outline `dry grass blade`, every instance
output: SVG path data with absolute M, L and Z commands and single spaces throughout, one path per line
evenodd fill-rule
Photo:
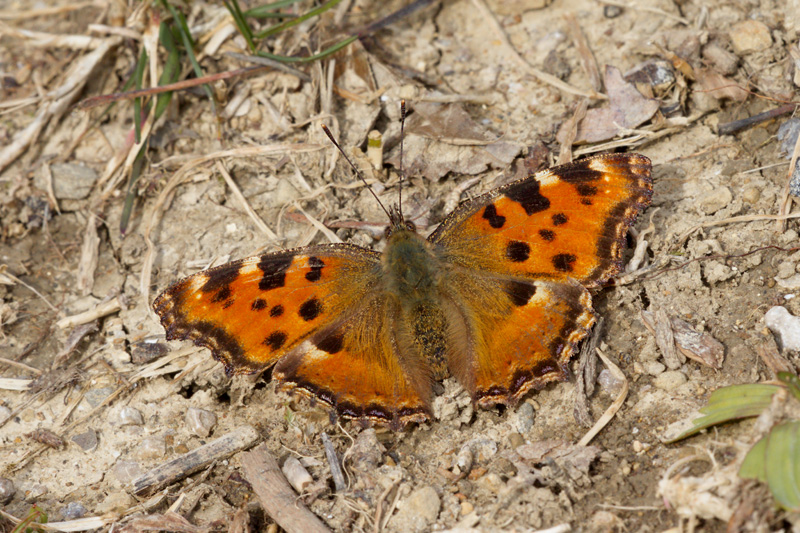
M 616 378 L 622 381 L 623 385 L 618 396 L 594 425 L 584 436 L 578 443 L 578 446 L 587 446 L 591 441 L 613 418 L 616 413 L 622 406 L 627 396 L 629 388 L 629 384 L 628 380 L 622 371 L 597 347 L 596 352 L 606 366 Z
M 778 214 L 782 217 L 788 215 L 792 202 L 790 194 L 790 185 L 794 174 L 797 168 L 798 157 L 800 157 L 800 135 L 798 135 L 793 151 L 789 167 L 787 180 L 782 193 L 779 211 Z M 777 222 L 776 230 L 779 232 L 785 231 L 786 227 L 786 219 L 784 218 Z
M 231 190 L 234 196 L 259 230 L 260 230 L 271 240 L 276 240 L 279 238 L 255 212 L 234 181 L 221 161 L 217 160 L 216 165 L 217 169 L 220 173 Z

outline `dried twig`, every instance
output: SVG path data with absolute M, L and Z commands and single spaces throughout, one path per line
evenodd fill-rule
M 256 226 L 271 240 L 276 240 L 279 238 L 256 213 L 242 193 L 241 191 L 220 160 L 216 160 L 216 166 L 218 170 L 231 190 L 234 196 L 248 215 L 253 221 Z
M 623 372 L 597 347 L 596 352 L 610 371 L 615 377 L 623 382 L 623 385 L 619 395 L 595 424 L 584 436 L 578 443 L 578 446 L 587 446 L 596 435 L 609 423 L 616 413 L 621 407 L 627 396 L 629 388 L 629 383 Z
M 345 490 L 347 486 L 335 449 L 327 433 L 323 432 L 321 436 L 322 441 L 331 471 L 331 474 L 333 479 L 336 492 L 341 492 Z
M 277 462 L 267 449 L 266 445 L 262 444 L 251 451 L 242 454 L 241 461 L 244 476 L 251 485 L 266 513 L 281 527 L 289 533 L 331 533 L 326 525 L 297 499 L 297 495 L 282 474 Z

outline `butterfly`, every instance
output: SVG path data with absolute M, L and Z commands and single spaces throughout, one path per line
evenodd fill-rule
M 153 304 L 169 339 L 189 339 L 209 349 L 229 374 L 256 373 L 272 367 L 272 377 L 286 390 L 302 394 L 327 406 L 331 413 L 368 424 L 377 423 L 396 429 L 431 419 L 434 382 L 453 375 L 480 407 L 517 404 L 531 389 L 541 389 L 546 383 L 568 379 L 568 362 L 595 322 L 591 293 L 621 270 L 626 234 L 640 212 L 648 206 L 652 197 L 651 160 L 638 154 L 602 154 L 542 171 L 462 203 L 425 239 L 396 207 L 390 208 L 385 247 L 381 253 L 351 244 L 321 244 L 273 252 L 236 261 L 188 276 L 166 289 Z

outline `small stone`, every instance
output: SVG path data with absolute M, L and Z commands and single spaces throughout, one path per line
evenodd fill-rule
M 766 326 L 774 333 L 780 337 L 784 350 L 800 351 L 800 317 L 792 316 L 787 309 L 781 306 L 775 306 L 768 310 L 764 317 Z
M 654 386 L 663 390 L 670 391 L 675 389 L 687 382 L 686 376 L 681 372 L 677 370 L 670 370 L 664 372 L 656 377 L 654 380 Z
M 761 22 L 754 20 L 746 20 L 733 25 L 729 33 L 734 50 L 738 55 L 742 55 L 768 49 L 772 44 L 772 39 L 769 28 Z
M 94 169 L 81 164 L 71 163 L 57 163 L 50 166 L 50 170 L 52 174 L 52 182 L 53 192 L 58 200 L 79 200 L 87 198 L 98 176 Z M 43 190 L 47 190 L 47 183 Z M 42 180 L 47 179 L 43 177 Z
M 142 341 L 133 344 L 131 348 L 131 361 L 133 364 L 140 365 L 146 364 L 154 360 L 167 354 L 169 350 L 166 344 L 159 342 Z
M 101 403 L 110 395 L 114 392 L 114 389 L 110 387 L 104 387 L 100 388 L 92 389 L 88 390 L 84 396 L 87 401 L 92 407 L 97 407 Z
M 142 440 L 137 450 L 138 456 L 142 459 L 157 459 L 163 457 L 166 453 L 166 440 L 161 436 L 151 436 Z
M 468 474 L 472 467 L 474 461 L 474 457 L 468 445 L 464 444 L 458 453 L 456 457 L 454 466 L 459 469 L 460 473 L 464 474 Z
M 603 391 L 613 397 L 617 396 L 622 388 L 624 381 L 618 378 L 608 369 L 604 369 L 598 374 L 597 381 Z
M 476 484 L 478 485 L 488 492 L 493 494 L 497 494 L 504 488 L 504 484 L 501 477 L 497 473 L 492 472 L 485 475 L 476 480 Z
M 385 449 L 383 445 L 377 440 L 375 429 L 370 428 L 363 431 L 357 436 L 353 445 L 348 452 L 351 466 L 356 470 L 363 472 L 369 472 L 377 468 L 381 463 Z
M 775 278 L 779 279 L 783 279 L 788 278 L 795 274 L 795 267 L 793 263 L 788 261 L 784 261 L 778 265 L 778 266 Z
M 215 414 L 206 410 L 193 407 L 190 407 L 186 414 L 185 421 L 190 431 L 194 434 L 200 437 L 208 437 L 217 421 L 217 418 Z
M 134 425 L 139 426 L 144 425 L 144 421 L 142 413 L 137 409 L 129 406 L 125 406 L 120 409 L 117 420 L 120 425 Z
M 730 52 L 715 42 L 711 42 L 703 48 L 702 56 L 715 71 L 721 74 L 730 76 L 737 72 L 739 59 L 736 55 Z
M 128 484 L 138 477 L 142 475 L 142 470 L 138 462 L 132 461 L 119 461 L 113 466 L 112 470 L 116 479 L 124 485 Z
M 79 502 L 71 502 L 61 510 L 61 515 L 64 521 L 79 519 L 86 515 L 87 509 Z
M 309 473 L 296 457 L 292 456 L 289 456 L 284 463 L 282 467 L 282 472 L 292 487 L 300 494 L 302 494 L 305 488 L 309 485 L 313 483 L 313 479 Z
M 781 279 L 776 279 L 777 283 L 781 288 L 789 290 L 796 290 L 800 289 L 800 274 L 796 274 L 789 277 Z M 775 281 L 771 280 L 769 281 L 773 281 L 773 287 Z
M 655 376 L 659 375 L 665 372 L 666 367 L 663 363 L 656 361 L 646 361 L 642 363 L 642 365 L 645 373 Z
M 471 503 L 467 501 L 463 501 L 460 505 L 460 512 L 461 516 L 466 516 L 470 514 L 474 511 L 474 507 Z
M 81 448 L 85 452 L 91 452 L 95 450 L 98 446 L 98 442 L 96 433 L 93 429 L 89 429 L 84 432 L 73 436 L 71 440 Z
M 606 18 L 611 19 L 616 18 L 623 13 L 623 8 L 619 6 L 615 5 L 605 5 L 603 9 L 603 13 Z
M 50 491 L 44 484 L 38 483 L 31 486 L 25 493 L 25 497 L 26 501 L 34 502 L 40 499 Z
M 6 478 L 0 478 L 0 505 L 4 505 L 8 504 L 16 493 L 16 489 L 12 481 Z
M 515 449 L 523 444 L 524 444 L 525 440 L 521 434 L 516 432 L 513 432 L 508 435 L 508 439 L 509 445 L 511 449 Z
M 761 193 L 759 189 L 755 187 L 746 188 L 742 194 L 742 198 L 744 202 L 751 204 L 756 204 L 759 200 L 761 196 Z
M 399 503 L 398 507 L 399 509 L 392 521 L 396 524 L 403 524 L 403 531 L 426 531 L 430 530 L 430 526 L 434 523 L 439 513 L 441 501 L 439 496 L 433 487 L 425 486 L 414 491 L 406 498 Z
M 733 200 L 733 196 L 729 188 L 724 186 L 720 186 L 702 196 L 699 200 L 699 207 L 702 212 L 707 215 L 713 214 L 729 205 Z
M 469 447 L 478 463 L 485 463 L 497 453 L 498 446 L 496 442 L 490 439 L 484 438 L 480 438 L 478 439 L 473 439 L 464 445 Z
M 511 426 L 518 432 L 522 434 L 526 434 L 530 432 L 534 422 L 534 410 L 532 405 L 527 402 L 523 402 L 511 416 L 509 421 Z

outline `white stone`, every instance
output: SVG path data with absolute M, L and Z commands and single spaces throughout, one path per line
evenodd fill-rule
M 401 525 L 405 531 L 430 531 L 430 525 L 434 523 L 439 513 L 441 504 L 441 500 L 435 489 L 429 486 L 425 486 L 413 492 L 398 505 L 399 510 L 392 520 L 394 524 Z
M 654 381 L 654 385 L 659 388 L 667 391 L 671 391 L 686 383 L 687 379 L 683 373 L 677 370 L 669 370 L 657 376 Z
M 800 351 L 800 317 L 792 316 L 786 308 L 780 306 L 776 306 L 768 310 L 764 317 L 765 323 L 767 327 L 781 338 L 784 349 L 795 351 Z

